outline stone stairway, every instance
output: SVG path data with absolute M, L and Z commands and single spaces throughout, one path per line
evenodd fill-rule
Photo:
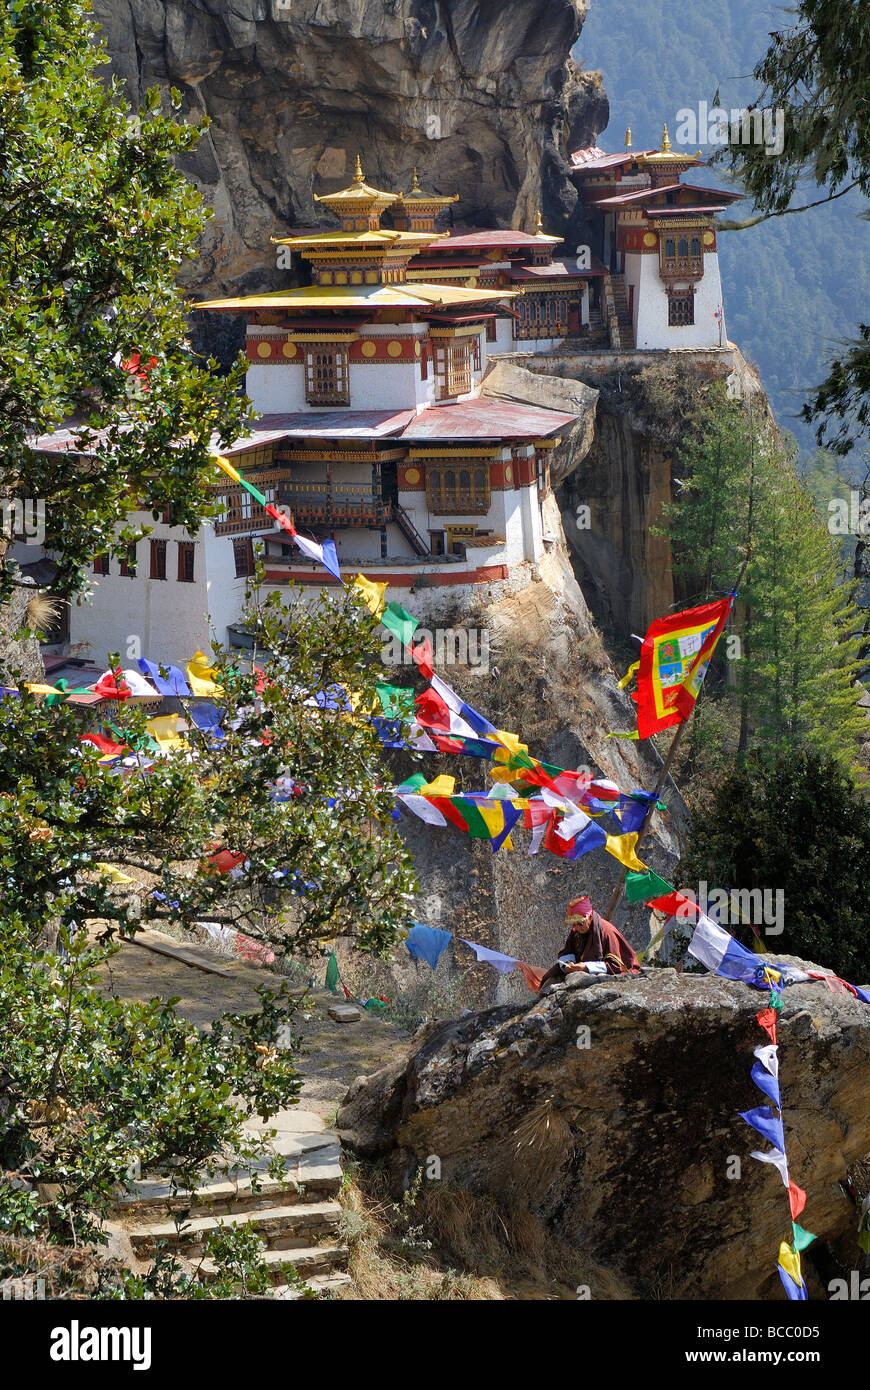
M 624 275 L 613 273 L 611 279 L 613 301 L 616 312 L 619 328 L 620 343 L 622 348 L 633 348 L 635 344 L 632 317 L 629 311 Z
M 335 1199 L 341 1185 L 340 1148 L 336 1134 L 324 1129 L 322 1119 L 312 1112 L 291 1108 L 276 1115 L 265 1125 L 256 1119 L 247 1126 L 254 1131 L 277 1130 L 269 1148 L 284 1158 L 284 1183 L 268 1174 L 269 1159 L 257 1160 L 257 1191 L 252 1182 L 252 1166 L 223 1168 L 213 1176 L 205 1176 L 194 1192 L 174 1191 L 166 1175 L 149 1176 L 134 1182 L 117 1203 L 114 1219 L 123 1225 L 136 1259 L 152 1260 L 160 1240 L 184 1258 L 194 1262 L 200 1280 L 213 1280 L 218 1273 L 211 1258 L 200 1259 L 207 1236 L 220 1227 L 251 1224 L 266 1245 L 263 1258 L 271 1273 L 274 1299 L 296 1299 L 301 1293 L 287 1282 L 282 1266 L 289 1263 L 314 1291 L 333 1293 L 351 1282 L 345 1271 L 349 1254 L 338 1233 L 342 1209 Z M 172 1216 L 181 1211 L 189 1213 L 180 1232 Z

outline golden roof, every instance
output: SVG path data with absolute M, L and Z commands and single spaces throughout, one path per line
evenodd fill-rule
M 350 232 L 340 230 L 316 233 L 297 237 L 271 238 L 272 244 L 287 245 L 299 249 L 304 246 L 329 248 L 344 245 L 362 245 L 373 249 L 397 247 L 413 247 L 415 252 L 439 238 L 446 237 L 450 233 L 428 232 L 409 232 L 381 228 L 377 230 Z
M 200 302 L 193 306 L 199 310 L 286 310 L 339 309 L 397 307 L 428 309 L 434 306 L 463 306 L 513 297 L 514 291 L 478 289 L 413 282 L 413 286 L 405 285 L 330 287 L 312 286 L 271 293 Z
M 638 162 L 643 165 L 670 164 L 682 163 L 687 166 L 701 162 L 700 150 L 696 155 L 675 153 L 672 148 L 666 123 L 663 128 L 661 149 L 651 154 L 641 155 Z
M 314 195 L 314 200 L 323 204 L 339 213 L 343 210 L 374 213 L 382 211 L 396 201 L 396 195 L 375 188 L 366 183 L 361 163 L 361 159 L 358 154 L 353 184 L 346 189 L 327 195 Z
M 408 193 L 400 192 L 397 196 L 397 202 L 404 205 L 413 204 L 422 204 L 440 207 L 446 206 L 458 201 L 460 194 L 446 196 L 424 191 L 420 187 L 418 177 L 418 171 L 415 165 L 413 172 L 411 188 Z

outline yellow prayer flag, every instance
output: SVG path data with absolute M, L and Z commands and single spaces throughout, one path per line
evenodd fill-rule
M 782 1242 L 779 1249 L 778 1262 L 795 1283 L 802 1287 L 803 1283 L 801 1272 L 800 1256 L 786 1242 Z
M 644 873 L 648 870 L 648 866 L 639 860 L 635 852 L 635 848 L 638 838 L 638 831 L 618 836 L 608 835 L 606 839 L 606 850 L 632 871 Z
M 454 795 L 456 778 L 442 773 L 431 782 L 420 786 L 417 790 L 418 795 L 426 796 L 447 797 Z
M 515 733 L 497 730 L 497 737 L 501 742 L 511 753 L 528 752 L 528 747 L 519 741 L 519 736 Z
M 242 479 L 240 473 L 231 465 L 227 459 L 221 456 L 215 456 L 214 461 L 219 468 L 229 477 L 237 483 L 241 483 Z
M 26 683 L 25 688 L 33 694 L 46 695 L 53 695 L 62 694 L 65 692 L 59 690 L 55 687 L 46 684 L 34 683 Z
M 223 694 L 223 687 L 217 684 L 214 678 L 217 672 L 209 664 L 209 659 L 202 651 L 197 651 L 191 659 L 186 669 L 187 678 L 192 693 L 197 696 L 207 696 Z
M 155 740 L 163 751 L 168 751 L 174 748 L 185 746 L 185 740 L 178 734 L 178 714 L 159 716 L 147 721 L 145 726 L 147 731 Z
M 95 867 L 114 881 L 120 884 L 132 884 L 137 881 L 126 875 L 114 866 L 107 863 L 97 862 Z
M 389 584 L 385 582 L 380 583 L 371 581 L 360 573 L 354 579 L 352 587 L 358 593 L 373 616 L 380 618 L 385 608 L 385 600 L 384 596 Z

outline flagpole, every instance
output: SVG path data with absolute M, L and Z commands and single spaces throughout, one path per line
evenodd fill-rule
M 688 720 L 683 720 L 679 725 L 672 740 L 653 791 L 649 805 L 638 832 L 638 838 L 636 844 L 638 848 L 646 834 L 655 811 L 659 795 L 665 784 L 672 763 L 683 734 L 688 725 Z M 604 915 L 606 920 L 611 920 L 622 895 L 628 871 L 627 867 L 623 872 L 614 890 Z
M 636 848 L 639 848 L 648 830 L 655 810 L 659 795 L 665 785 L 671 765 L 689 721 L 685 719 L 679 724 L 663 764 L 649 803 L 648 808 L 638 832 Z M 605 914 L 605 919 L 610 921 L 620 901 L 628 871 L 624 869 L 608 904 Z M 751 556 L 746 554 L 737 580 L 731 593 L 735 602 L 738 591 L 746 572 Z

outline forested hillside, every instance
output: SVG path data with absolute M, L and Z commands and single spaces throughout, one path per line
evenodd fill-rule
M 853 336 L 860 317 L 867 318 L 870 277 L 870 237 L 867 224 L 857 216 L 867 202 L 852 193 L 832 205 L 795 216 L 780 217 L 754 228 L 720 235 L 720 247 L 728 333 L 760 371 L 781 426 L 794 432 L 805 455 L 814 449 L 813 431 L 795 418 L 807 390 L 825 378 L 827 361 L 843 338 Z M 601 68 L 611 107 L 611 121 L 599 141 L 606 150 L 621 150 L 626 126 L 630 126 L 635 147 L 658 145 L 664 121 L 674 137 L 678 110 L 713 102 L 718 89 L 724 107 L 744 106 L 756 90 L 751 70 L 767 49 L 769 32 L 789 24 L 785 8 L 759 0 L 723 0 L 717 5 L 676 6 L 665 0 L 593 0 L 575 56 L 585 69 Z M 723 183 L 728 177 L 722 168 L 700 171 L 699 181 Z M 736 207 L 736 216 L 751 215 L 749 204 Z M 823 196 L 813 187 L 805 201 Z M 709 145 L 701 150 L 706 159 L 715 151 Z M 851 459 L 853 474 L 860 465 Z

